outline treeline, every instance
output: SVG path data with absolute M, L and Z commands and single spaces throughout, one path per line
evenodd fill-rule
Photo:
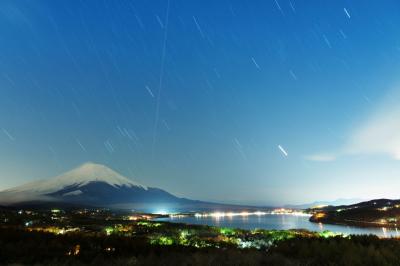
M 0 229 L 0 265 L 7 265 L 141 265 L 277 265 L 281 266 L 288 265 L 399 265 L 400 259 L 400 242 L 395 239 L 380 239 L 374 236 L 356 236 L 349 238 L 334 237 L 325 239 L 321 238 L 296 238 L 283 241 L 269 250 L 239 249 L 231 247 L 217 248 L 203 248 L 199 249 L 191 247 L 150 245 L 147 238 L 140 237 L 107 236 L 101 235 L 76 233 L 78 234 L 56 235 L 38 232 L 28 232 L 12 229 Z

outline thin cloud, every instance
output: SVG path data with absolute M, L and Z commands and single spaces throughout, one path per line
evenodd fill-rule
M 336 155 L 330 154 L 315 154 L 306 156 L 305 155 L 305 159 L 310 161 L 323 162 L 328 162 L 335 161 L 337 157 Z
M 364 122 L 357 126 L 355 130 L 350 134 L 347 140 L 338 152 L 328 153 L 319 153 L 305 156 L 305 160 L 325 162 L 336 160 L 339 157 L 347 156 L 368 155 L 379 155 L 388 156 L 396 160 L 400 160 L 400 91 L 393 91 L 385 98 L 367 118 Z
M 397 160 L 400 160 L 400 104 L 399 106 L 400 97 L 400 93 L 392 93 L 362 125 L 353 133 L 345 147 L 344 151 L 346 154 L 357 155 L 387 155 Z

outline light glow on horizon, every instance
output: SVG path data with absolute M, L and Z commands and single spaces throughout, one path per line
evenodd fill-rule
M 303 212 L 294 210 L 286 209 L 280 208 L 282 209 L 277 209 L 270 211 L 264 212 L 266 211 L 261 211 L 249 212 L 245 211 L 239 212 L 222 212 L 200 213 L 195 213 L 194 217 L 199 218 L 205 218 L 209 217 L 217 219 L 226 217 L 230 218 L 231 217 L 242 216 L 240 217 L 255 216 L 276 215 L 284 215 L 305 216 L 310 216 L 312 215 Z

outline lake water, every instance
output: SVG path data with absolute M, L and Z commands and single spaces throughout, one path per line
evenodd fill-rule
M 191 224 L 199 224 L 222 227 L 238 228 L 251 230 L 256 228 L 263 229 L 288 230 L 289 229 L 306 229 L 310 231 L 322 231 L 327 230 L 338 233 L 347 234 L 373 234 L 381 237 L 400 236 L 400 231 L 392 229 L 380 228 L 365 228 L 348 226 L 321 224 L 309 222 L 309 216 L 299 216 L 287 214 L 267 214 L 265 215 L 253 215 L 245 216 L 223 217 L 196 217 L 192 216 L 178 217 L 162 218 L 158 220 L 171 222 Z

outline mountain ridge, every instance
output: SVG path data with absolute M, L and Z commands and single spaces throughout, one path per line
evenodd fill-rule
M 370 227 L 384 227 L 397 228 L 397 221 L 400 216 L 400 199 L 391 199 L 381 198 L 360 202 L 355 204 L 335 206 L 328 206 L 316 209 L 312 209 L 313 214 L 310 218 L 310 221 L 318 223 L 337 224 L 353 226 Z
M 12 188 L 4 190 L 0 192 L 0 204 L 5 205 L 11 205 L 28 204 L 33 202 L 46 204 L 50 202 L 57 203 L 69 203 L 77 205 L 104 206 L 115 204 L 119 204 L 138 203 L 142 204 L 146 203 L 169 203 L 178 204 L 183 202 L 186 203 L 191 200 L 179 198 L 161 189 L 149 187 L 145 186 L 123 176 L 104 165 L 89 162 L 55 177 L 31 182 Z
M 161 208 L 171 211 L 223 210 L 254 210 L 265 209 L 269 207 L 260 207 L 215 203 L 189 199 L 176 196 L 162 189 L 155 187 L 147 187 L 121 175 L 115 171 L 106 166 L 94 163 L 85 163 L 79 167 L 50 179 L 35 181 L 2 191 L 0 191 L 0 205 L 11 206 L 63 206 L 67 205 L 78 206 L 83 206 L 102 207 L 124 209 L 132 209 L 151 212 Z
M 91 182 L 104 182 L 109 184 L 112 186 L 135 186 L 142 187 L 146 189 L 147 187 L 133 181 L 123 176 L 111 169 L 103 165 L 90 162 L 87 162 L 72 170 L 66 172 L 53 178 L 34 181 L 12 188 L 0 192 L 18 192 L 33 191 L 45 193 L 50 193 L 70 185 L 79 184 L 79 186 L 84 186 Z

